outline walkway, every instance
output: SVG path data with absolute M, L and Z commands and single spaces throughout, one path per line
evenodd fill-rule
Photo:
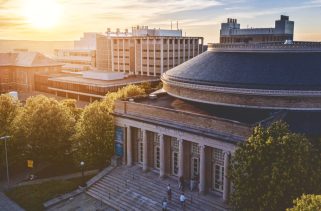
M 153 172 L 143 173 L 140 166 L 136 166 L 130 167 L 122 166 L 116 168 L 87 190 L 87 194 L 119 210 L 161 210 L 161 201 L 166 195 L 166 188 L 167 184 L 171 184 L 172 190 L 172 200 L 169 204 L 169 210 L 182 210 L 181 206 L 178 199 L 181 192 L 178 189 L 176 180 L 170 178 L 164 179 L 160 179 L 157 174 Z M 192 210 L 203 211 L 214 210 L 223 211 L 228 210 L 227 206 L 222 202 L 221 198 L 210 195 L 200 195 L 196 192 L 185 191 L 185 196 L 187 197 L 186 210 Z
M 115 209 L 111 208 L 107 205 L 96 199 L 84 193 L 80 194 L 75 197 L 65 201 L 61 202 L 54 206 L 53 206 L 46 210 L 49 211 L 64 210 L 73 211 L 98 211 L 96 210 L 105 211 L 116 211 Z
M 3 211 L 23 211 L 25 210 L 18 206 L 15 202 L 14 202 L 9 199 L 4 193 L 0 192 L 0 210 Z

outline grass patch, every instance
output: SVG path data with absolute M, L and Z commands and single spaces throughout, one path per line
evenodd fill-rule
M 82 181 L 82 178 L 78 178 L 67 180 L 52 181 L 41 183 L 43 184 L 30 185 L 19 187 L 13 188 L 6 192 L 7 196 L 20 205 L 20 206 L 28 211 L 40 211 L 44 210 L 42 204 L 47 201 L 58 196 L 72 191 L 78 188 L 79 185 L 82 185 L 83 181 L 88 181 L 92 176 L 86 176 Z

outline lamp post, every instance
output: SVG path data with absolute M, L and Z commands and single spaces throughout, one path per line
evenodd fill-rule
M 84 182 L 84 168 L 85 162 L 83 161 L 80 162 L 81 169 L 82 179 L 83 184 Z
M 83 161 L 80 162 L 81 169 L 82 177 L 84 177 L 84 166 L 85 162 Z
M 6 165 L 7 181 L 7 187 L 9 188 L 10 183 L 9 176 L 8 160 L 7 151 L 7 140 L 11 137 L 9 136 L 2 136 L 4 137 L 0 137 L 0 140 L 4 140 L 5 144 L 5 151 L 6 161 Z

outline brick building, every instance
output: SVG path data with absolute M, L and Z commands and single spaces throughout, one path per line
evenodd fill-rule
M 34 75 L 38 73 L 44 73 L 48 74 L 57 73 L 61 71 L 62 64 L 55 61 L 47 57 L 42 54 L 34 52 L 16 52 L 12 53 L 0 53 L 0 93 L 4 93 L 12 91 L 25 92 L 31 92 L 35 90 L 35 86 Z

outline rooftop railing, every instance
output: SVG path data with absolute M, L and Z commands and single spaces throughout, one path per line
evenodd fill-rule
M 277 52 L 282 51 L 296 51 L 321 52 L 321 42 L 307 42 L 296 41 L 286 44 L 283 42 L 278 42 L 256 43 L 210 43 L 208 46 L 208 51 L 273 51 Z

